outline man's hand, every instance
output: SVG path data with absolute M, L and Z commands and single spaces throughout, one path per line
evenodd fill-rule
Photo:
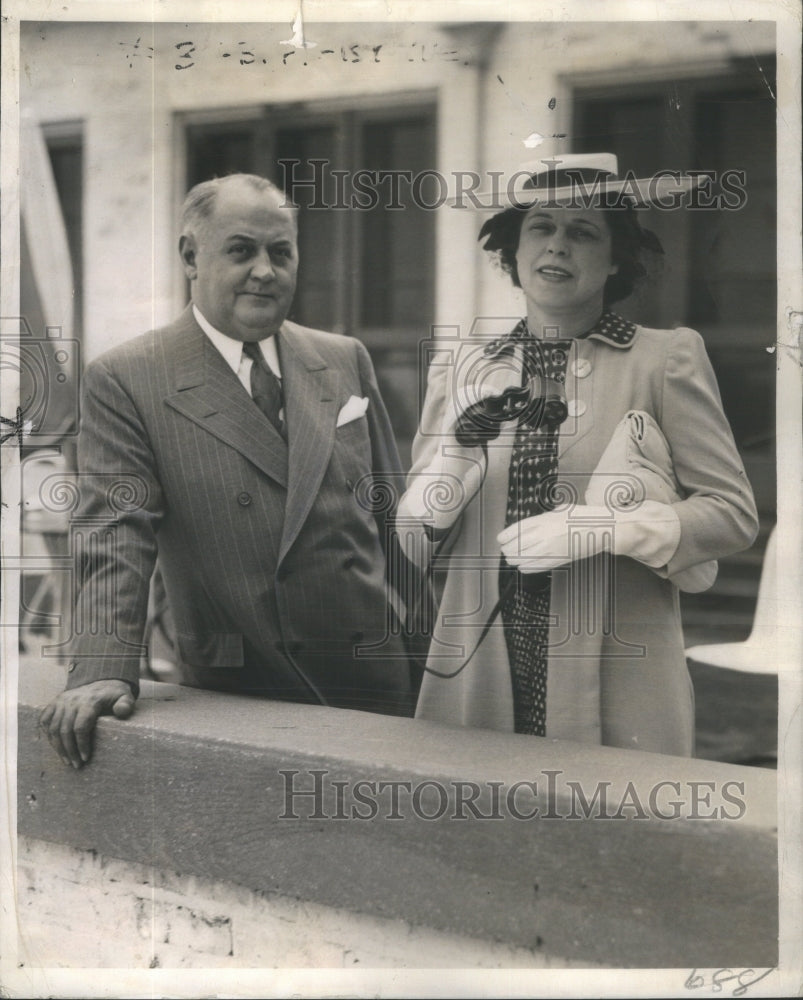
M 90 759 L 92 752 L 92 735 L 99 716 L 111 714 L 120 719 L 127 719 L 133 712 L 135 699 L 129 683 L 119 680 L 102 680 L 62 692 L 43 710 L 39 722 L 41 728 L 45 730 L 52 746 L 63 762 L 79 768 Z

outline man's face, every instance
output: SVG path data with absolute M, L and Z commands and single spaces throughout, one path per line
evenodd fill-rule
M 259 191 L 247 183 L 232 183 L 219 190 L 211 215 L 192 234 L 181 237 L 180 250 L 186 273 L 192 284 L 192 300 L 210 324 L 228 336 L 241 341 L 256 341 L 277 333 L 289 310 L 295 290 L 298 262 L 296 221 L 291 210 L 281 207 L 280 197 L 270 191 Z

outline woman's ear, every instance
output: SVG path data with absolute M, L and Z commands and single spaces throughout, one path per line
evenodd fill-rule
M 191 281 L 195 279 L 197 275 L 196 254 L 195 241 L 192 235 L 181 235 L 179 243 L 179 252 L 187 278 Z

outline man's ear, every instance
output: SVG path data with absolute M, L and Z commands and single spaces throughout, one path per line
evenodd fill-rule
M 195 279 L 197 275 L 196 254 L 196 248 L 194 236 L 185 234 L 180 237 L 179 246 L 179 252 L 187 278 L 191 281 Z

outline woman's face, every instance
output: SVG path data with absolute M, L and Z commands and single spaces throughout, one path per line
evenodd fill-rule
M 611 234 L 604 214 L 597 209 L 545 208 L 535 206 L 523 218 L 516 258 L 519 280 L 529 303 L 544 311 L 561 315 L 588 311 L 595 307 L 602 311 L 604 287 L 609 276 L 617 272 L 619 266 L 613 263 Z

